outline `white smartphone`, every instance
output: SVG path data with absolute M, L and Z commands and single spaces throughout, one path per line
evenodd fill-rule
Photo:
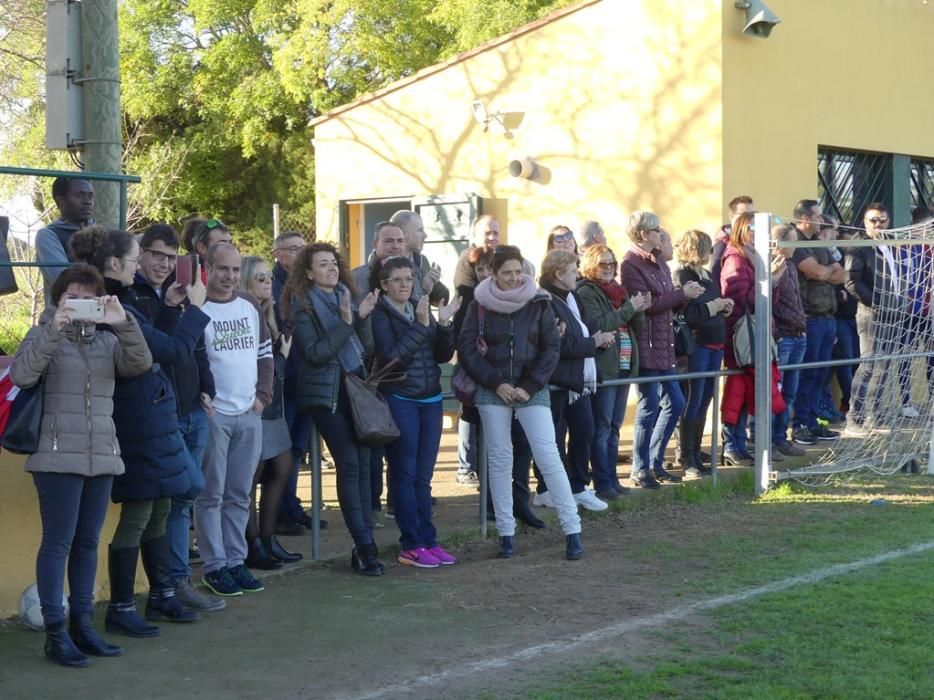
M 70 299 L 65 301 L 65 307 L 72 311 L 71 316 L 73 320 L 92 321 L 99 321 L 103 319 L 105 311 L 103 304 L 97 299 Z

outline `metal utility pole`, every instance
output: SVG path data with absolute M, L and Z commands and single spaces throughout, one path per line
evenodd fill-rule
M 121 173 L 123 152 L 121 120 L 119 48 L 118 43 L 118 0 L 81 0 L 81 41 L 82 53 L 81 80 L 84 96 L 84 141 L 82 145 L 85 169 L 90 172 Z M 96 182 L 95 187 L 95 219 L 102 224 L 117 227 L 120 221 L 119 185 L 112 182 Z

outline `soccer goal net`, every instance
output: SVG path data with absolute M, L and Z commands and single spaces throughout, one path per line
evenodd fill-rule
M 807 485 L 817 486 L 869 473 L 888 475 L 907 470 L 934 473 L 934 455 L 931 450 L 934 427 L 934 356 L 926 355 L 934 350 L 934 222 L 928 221 L 911 227 L 875 232 L 870 239 L 860 232 L 851 240 L 837 242 L 847 269 L 846 291 L 858 298 L 855 323 L 861 350 L 860 363 L 855 365 L 846 422 L 838 439 L 823 443 L 828 449 L 808 466 L 776 473 L 777 480 L 791 479 Z M 847 261 L 853 255 L 859 259 Z

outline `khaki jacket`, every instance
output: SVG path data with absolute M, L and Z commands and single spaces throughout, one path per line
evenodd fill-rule
M 59 332 L 52 321 L 57 308 L 47 307 L 40 320 L 40 325 L 29 330 L 14 356 L 10 374 L 13 383 L 23 388 L 35 385 L 45 373 L 44 408 L 38 452 L 27 458 L 26 471 L 77 474 L 83 476 L 116 475 L 125 472 L 113 421 L 113 394 L 116 376 L 135 376 L 148 370 L 152 364 L 152 357 L 138 325 L 130 314 L 126 323 L 104 328 L 71 324 Z

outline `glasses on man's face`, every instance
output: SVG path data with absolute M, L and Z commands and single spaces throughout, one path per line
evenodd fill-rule
M 300 245 L 294 245 L 292 246 L 284 246 L 275 249 L 278 251 L 282 251 L 287 252 L 293 254 L 297 254 L 303 250 L 304 246 Z
M 177 255 L 169 254 L 149 248 L 145 248 L 142 250 L 150 255 L 156 263 L 162 263 L 167 262 L 171 265 L 175 265 L 177 260 Z
M 271 282 L 273 278 L 272 274 L 268 272 L 262 272 L 254 275 L 254 280 L 258 282 L 263 283 Z
M 614 270 L 616 266 L 616 261 L 602 261 L 598 263 L 599 269 L 610 270 Z
M 868 217 L 868 221 L 874 224 L 883 223 L 887 223 L 889 220 L 887 216 L 882 216 L 878 217 Z
M 414 278 L 410 276 L 406 277 L 392 277 L 387 280 L 390 284 L 399 285 L 412 285 L 414 282 Z

